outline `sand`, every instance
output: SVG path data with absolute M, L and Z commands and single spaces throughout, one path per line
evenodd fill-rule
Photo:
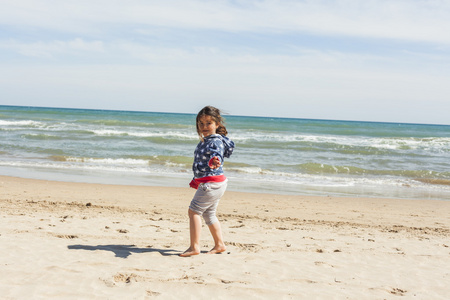
M 227 192 L 219 206 L 219 213 L 227 249 L 225 253 L 213 255 L 203 253 L 197 256 L 182 258 L 177 256 L 189 247 L 189 234 L 187 208 L 195 190 L 187 188 L 146 187 L 53 182 L 0 176 L 0 294 L 2 299 L 357 299 L 450 299 L 450 201 L 294 196 Z M 205 253 L 214 245 L 205 225 L 202 232 L 202 249 Z

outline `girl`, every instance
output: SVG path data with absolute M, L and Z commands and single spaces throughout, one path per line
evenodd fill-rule
M 179 255 L 185 257 L 200 254 L 200 248 L 199 243 L 202 224 L 201 215 L 208 226 L 214 240 L 214 247 L 208 253 L 212 254 L 224 252 L 226 249 L 223 239 L 220 224 L 216 216 L 216 210 L 220 199 L 226 190 L 227 184 L 227 178 L 224 176 L 222 167 L 224 161 L 224 157 L 228 157 L 232 154 L 234 147 L 234 142 L 226 137 L 227 131 L 224 125 L 224 121 L 220 114 L 220 110 L 211 106 L 205 106 L 198 114 L 196 120 L 197 132 L 201 140 L 195 150 L 193 167 L 194 177 L 189 186 L 197 190 L 190 204 L 188 212 L 190 220 L 190 247 L 183 253 Z

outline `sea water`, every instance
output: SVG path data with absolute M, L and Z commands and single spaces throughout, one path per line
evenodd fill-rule
M 450 125 L 436 125 L 387 123 L 240 116 L 225 115 L 229 137 L 236 142 L 235 153 L 225 162 L 224 171 L 229 180 L 229 190 L 285 194 L 313 195 L 356 196 L 450 200 Z M 187 187 L 192 175 L 193 152 L 199 139 L 195 128 L 195 114 L 186 114 L 28 107 L 0 106 L 0 175 L 54 180 L 115 184 L 150 185 Z

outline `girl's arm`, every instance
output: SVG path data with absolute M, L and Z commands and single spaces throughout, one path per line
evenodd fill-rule
M 209 151 L 210 159 L 208 162 L 208 166 L 212 169 L 216 169 L 220 167 L 223 161 L 224 147 L 223 142 L 220 140 L 214 140 L 209 146 Z

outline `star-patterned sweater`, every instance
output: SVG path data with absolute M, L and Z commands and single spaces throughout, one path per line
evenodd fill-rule
M 228 158 L 232 154 L 235 145 L 232 140 L 225 136 L 217 134 L 213 134 L 204 138 L 197 146 L 194 153 L 194 162 L 192 167 L 194 175 L 194 179 L 190 186 L 196 188 L 195 183 L 211 181 L 224 181 L 225 179 L 223 171 L 223 167 L 224 157 Z M 214 169 L 210 168 L 210 162 L 215 156 L 219 159 L 221 164 L 219 168 Z

